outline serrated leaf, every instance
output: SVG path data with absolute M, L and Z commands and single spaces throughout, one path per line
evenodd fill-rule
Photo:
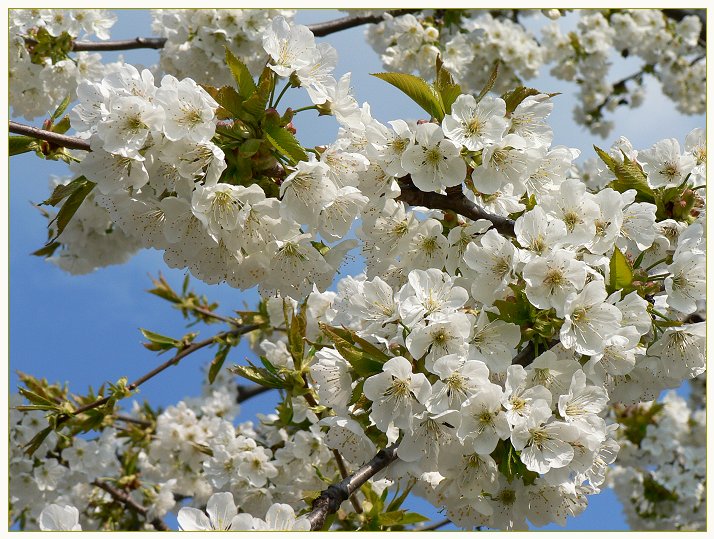
M 440 121 L 443 119 L 445 112 L 440 99 L 434 88 L 423 79 L 414 75 L 401 73 L 373 73 L 372 75 L 394 86 L 403 92 L 420 106 L 433 117 Z
M 44 396 L 37 393 L 24 388 L 19 388 L 18 392 L 30 402 L 35 405 L 46 406 L 52 409 L 57 409 L 58 407 L 57 403 L 56 403 Z
M 246 98 L 243 104 L 245 111 L 258 121 L 264 119 L 272 85 L 272 82 L 270 78 L 266 78 L 261 80 L 255 91 L 250 96 Z
M 267 139 L 278 152 L 290 159 L 293 165 L 300 161 L 308 161 L 308 156 L 294 135 L 285 129 L 281 127 L 273 125 L 266 125 L 264 128 Z
M 443 109 L 446 114 L 450 114 L 452 106 L 455 101 L 462 92 L 461 87 L 454 81 L 450 72 L 443 67 L 443 62 L 440 56 L 437 56 L 436 65 L 436 77 L 434 87 L 440 98 Z
M 38 144 L 37 139 L 26 136 L 9 136 L 9 155 L 12 156 L 35 150 L 35 148 Z
M 257 87 L 246 65 L 239 59 L 226 47 L 226 62 L 238 87 L 240 94 L 245 98 L 249 97 L 256 91 Z
M 228 346 L 221 346 L 218 351 L 214 358 L 209 366 L 208 377 L 209 384 L 213 384 L 225 361 L 227 357 L 230 347 Z
M 54 429 L 51 427 L 47 427 L 37 433 L 24 447 L 24 451 L 28 456 L 32 456 L 42 443 L 47 437 Z
M 95 183 L 85 179 L 83 183 L 78 186 L 78 188 L 71 193 L 63 204 L 58 213 L 55 220 L 57 228 L 55 239 L 59 237 L 86 198 L 91 192 L 95 186 Z
M 235 365 L 229 370 L 233 373 L 252 381 L 264 387 L 277 388 L 283 388 L 285 385 L 285 381 L 269 372 L 267 369 L 259 368 L 251 364 L 250 366 Z
M 641 202 L 656 203 L 655 194 L 648 184 L 646 175 L 636 163 L 632 161 L 622 152 L 623 161 L 619 162 L 606 152 L 594 145 L 595 151 L 603 162 L 616 177 L 608 186 L 621 193 L 633 188 L 637 192 L 636 201 Z
M 497 79 L 500 63 L 498 59 L 494 63 L 494 67 L 486 84 L 479 94 L 476 98 L 476 101 L 479 102 L 483 99 L 488 92 L 491 91 L 494 86 Z
M 399 510 L 397 511 L 391 511 L 383 513 L 379 515 L 379 525 L 386 527 L 390 527 L 394 526 L 412 524 L 429 520 L 429 518 L 418 514 L 419 513 L 408 513 L 404 510 Z
M 502 100 L 503 98 L 506 104 L 506 112 L 507 116 L 511 114 L 526 97 L 540 94 L 541 92 L 533 88 L 529 88 L 521 86 L 513 90 L 502 95 Z
M 63 184 L 56 186 L 51 195 L 47 200 L 43 201 L 40 205 L 48 205 L 55 206 L 74 192 L 86 184 L 87 180 L 84 176 L 80 176 L 66 184 Z
M 621 251 L 616 247 L 614 247 L 614 251 L 610 261 L 610 284 L 611 292 L 625 288 L 631 285 L 633 278 L 633 274 L 627 259 Z

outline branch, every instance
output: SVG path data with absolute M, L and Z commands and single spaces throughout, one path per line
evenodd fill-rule
M 72 51 L 116 51 L 147 48 L 152 49 L 160 49 L 164 47 L 168 38 L 156 37 L 147 38 L 137 37 L 137 38 L 126 40 L 106 41 L 102 42 L 80 41 L 73 42 Z
M 240 327 L 234 330 L 221 333 L 210 338 L 190 345 L 176 353 L 174 357 L 149 372 L 127 386 L 126 388 L 129 392 L 134 390 L 144 383 L 162 372 L 168 368 L 179 363 L 181 359 L 200 349 L 215 343 L 217 339 L 224 338 L 230 336 L 238 336 L 260 328 L 260 324 L 253 324 Z M 102 406 L 108 402 L 112 397 L 108 396 L 83 406 L 72 412 L 72 416 L 68 415 L 58 420 L 57 426 L 63 422 L 71 418 L 87 411 Z
M 46 141 L 59 147 L 73 149 L 90 151 L 90 145 L 87 140 L 76 137 L 69 136 L 38 128 L 18 123 L 13 121 L 9 121 L 9 131 L 13 133 L 19 134 Z
M 321 23 L 317 23 L 307 26 L 316 37 L 322 37 L 343 30 L 367 24 L 375 24 L 380 22 L 384 19 L 384 15 L 371 15 L 367 16 L 349 16 L 331 21 Z M 393 16 L 398 16 L 421 11 L 421 9 L 401 9 L 388 11 L 387 13 Z
M 336 484 L 331 485 L 320 494 L 312 503 L 312 511 L 306 515 L 311 524 L 311 530 L 321 530 L 324 525 L 327 516 L 337 512 L 341 504 L 346 500 L 368 480 L 397 459 L 397 444 L 394 444 L 380 451 L 366 464 L 351 475 Z
M 443 527 L 453 522 L 448 518 L 443 520 L 428 524 L 420 527 L 416 527 L 409 531 L 434 531 Z
M 91 483 L 108 493 L 109 493 L 112 498 L 145 517 L 148 515 L 148 509 L 131 499 L 126 493 L 122 492 L 103 481 L 96 480 Z M 162 519 L 157 517 L 149 521 L 157 531 L 170 531 L 170 529 Z
M 274 389 L 270 387 L 258 386 L 251 386 L 237 385 L 237 402 L 241 403 L 253 397 L 261 394 L 268 391 Z
M 527 345 L 513 358 L 512 363 L 513 364 L 521 365 L 525 367 L 529 365 L 533 362 L 536 357 L 535 351 L 535 347 L 532 341 L 529 341 Z M 560 342 L 558 338 L 548 342 L 546 350 L 549 350 Z
M 90 41 L 74 41 L 72 47 L 72 51 L 117 51 L 147 48 L 152 49 L 161 49 L 165 46 L 167 39 L 162 37 L 152 37 L 146 38 L 138 37 L 133 39 L 98 42 Z M 315 37 L 323 37 L 347 29 L 371 23 L 379 23 L 384 19 L 383 15 L 372 15 L 370 16 L 349 16 L 331 21 L 307 25 Z M 421 9 L 401 9 L 387 12 L 395 16 L 421 11 Z M 32 43 L 32 39 L 26 39 L 27 43 Z
M 504 217 L 489 213 L 466 197 L 462 192 L 452 190 L 446 195 L 433 192 L 423 192 L 409 183 L 405 185 L 400 183 L 401 194 L 396 198 L 412 206 L 422 206 L 433 209 L 450 210 L 462 216 L 473 220 L 484 219 L 488 220 L 499 233 L 511 237 L 515 237 L 515 224 L 513 220 Z

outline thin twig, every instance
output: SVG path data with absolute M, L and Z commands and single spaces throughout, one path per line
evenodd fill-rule
M 453 522 L 448 518 L 443 520 L 423 526 L 417 527 L 409 531 L 432 531 L 437 530 Z
M 321 530 L 328 515 L 337 512 L 341 504 L 347 499 L 368 480 L 384 469 L 397 459 L 397 444 L 394 444 L 380 451 L 366 464 L 349 476 L 338 483 L 331 485 L 320 494 L 312 503 L 312 511 L 306 515 L 311 524 L 311 530 Z
M 253 324 L 240 327 L 234 330 L 221 333 L 210 338 L 190 345 L 176 353 L 174 357 L 160 365 L 151 371 L 130 384 L 126 387 L 127 391 L 133 391 L 144 383 L 162 372 L 168 368 L 177 364 L 185 357 L 198 350 L 215 343 L 217 339 L 221 339 L 230 336 L 238 336 L 260 328 L 260 324 Z M 58 424 L 67 420 L 72 417 L 101 406 L 109 402 L 111 397 L 108 396 L 83 406 L 74 411 L 71 416 L 66 416 L 58 420 Z
M 412 206 L 423 206 L 431 209 L 450 210 L 462 216 L 473 220 L 484 219 L 490 221 L 495 229 L 503 235 L 515 237 L 515 224 L 513 220 L 487 212 L 482 208 L 467 198 L 463 193 L 452 191 L 447 195 L 431 192 L 424 192 L 415 187 L 408 181 L 406 184 L 400 183 L 401 194 L 398 199 Z M 401 180 L 409 179 L 406 177 Z
M 145 517 L 148 515 L 149 510 L 132 499 L 125 493 L 102 481 L 96 480 L 91 483 L 108 493 L 112 498 Z M 157 531 L 170 531 L 170 529 L 162 519 L 158 517 L 154 517 L 150 522 Z
M 87 140 L 58 133 L 18 123 L 13 121 L 9 121 L 9 131 L 14 133 L 31 137 L 49 142 L 59 147 L 64 147 L 69 149 L 73 149 L 90 151 L 90 145 Z

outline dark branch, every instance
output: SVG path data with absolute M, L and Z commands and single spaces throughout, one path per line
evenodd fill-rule
M 260 328 L 260 324 L 253 324 L 240 327 L 231 331 L 224 332 L 205 340 L 190 345 L 177 352 L 174 357 L 160 365 L 148 373 L 126 386 L 128 392 L 133 391 L 144 383 L 170 367 L 176 365 L 185 357 L 198 350 L 211 345 L 215 343 L 217 339 L 221 339 L 230 336 L 238 336 Z M 58 420 L 58 425 L 74 416 L 107 404 L 110 400 L 112 396 L 107 396 L 85 405 L 77 409 L 70 415 L 64 416 Z
M 443 520 L 432 523 L 430 523 L 420 527 L 415 527 L 412 531 L 434 531 L 439 529 L 453 522 L 448 518 Z
M 123 504 L 137 513 L 145 517 L 148 515 L 148 509 L 131 499 L 128 494 L 117 489 L 105 482 L 96 480 L 91 483 L 106 492 L 115 500 Z M 157 517 L 149 521 L 157 531 L 170 531 L 170 529 L 162 519 Z
M 380 451 L 366 464 L 351 475 L 336 484 L 331 485 L 320 494 L 312 503 L 312 511 L 306 515 L 311 524 L 311 530 L 321 530 L 324 525 L 327 516 L 337 512 L 341 504 L 360 488 L 364 483 L 397 459 L 397 443 L 385 449 Z
M 72 51 L 116 51 L 138 49 L 161 49 L 166 45 L 167 38 L 155 37 L 146 38 L 138 37 L 133 39 L 98 42 L 88 41 L 74 41 Z M 383 20 L 383 15 L 374 15 L 370 16 L 349 16 L 331 21 L 309 25 L 308 27 L 316 37 L 323 37 L 337 32 L 366 24 L 377 23 Z M 420 11 L 420 9 L 401 9 L 388 12 L 395 16 Z M 33 40 L 25 40 L 31 43 Z
M 261 394 L 265 392 L 269 391 L 274 388 L 260 386 L 248 386 L 239 385 L 237 388 L 237 402 L 241 403 L 253 397 Z
M 90 145 L 88 141 L 77 137 L 73 137 L 34 127 L 18 123 L 13 121 L 9 121 L 9 131 L 13 133 L 19 134 L 46 141 L 59 147 L 73 149 L 90 151 Z
M 376 24 L 383 20 L 383 15 L 372 15 L 368 16 L 349 16 L 339 19 L 322 23 L 318 23 L 307 26 L 316 37 L 322 37 L 343 30 L 348 29 L 366 24 Z M 402 9 L 390 11 L 388 13 L 395 16 L 421 11 L 421 9 Z
M 448 195 L 439 194 L 434 192 L 423 192 L 415 187 L 410 183 L 400 182 L 401 193 L 398 199 L 412 206 L 419 206 L 446 211 L 450 210 L 462 216 L 473 220 L 484 219 L 490 221 L 495 229 L 502 234 L 511 237 L 515 236 L 515 224 L 513 220 L 504 217 L 489 213 L 467 198 L 462 192 L 455 190 L 450 191 Z
M 148 38 L 137 37 L 133 39 L 100 42 L 82 41 L 74 41 L 72 51 L 96 51 L 101 52 L 150 48 L 148 49 L 160 49 L 164 47 L 167 39 L 162 37 Z
M 521 365 L 525 367 L 531 364 L 534 360 L 536 358 L 535 347 L 530 340 L 527 345 L 513 358 L 512 363 L 513 364 Z M 555 339 L 550 341 L 543 351 L 549 350 L 560 342 L 559 339 Z

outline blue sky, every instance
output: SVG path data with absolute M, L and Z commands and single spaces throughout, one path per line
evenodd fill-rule
M 101 269 L 90 275 L 74 277 L 30 254 L 45 243 L 47 222 L 31 204 L 48 198 L 48 176 L 69 174 L 65 164 L 43 161 L 32 155 L 13 157 L 10 166 L 10 390 L 17 389 L 17 370 L 53 381 L 66 382 L 78 393 L 126 375 L 131 381 L 165 360 L 143 348 L 139 327 L 177 337 L 187 332 L 180 314 L 164 301 L 143 292 L 152 286 L 148 276 L 162 272 L 171 284 L 179 289 L 185 272 L 166 268 L 159 251 L 141 251 L 126 264 Z M 547 67 L 540 78 L 528 84 L 546 92 L 563 92 L 556 99 L 551 121 L 555 134 L 553 145 L 562 144 L 582 149 L 584 158 L 594 155 L 592 144 L 607 148 L 620 134 L 628 137 L 636 148 L 643 149 L 663 138 L 676 137 L 681 143 L 692 128 L 705 126 L 704 116 L 681 116 L 670 101 L 660 93 L 657 83 L 649 83 L 646 100 L 640 109 L 619 111 L 613 134 L 605 140 L 592 135 L 572 121 L 575 86 L 547 76 Z M 340 53 L 336 76 L 352 71 L 352 86 L 359 102 L 369 101 L 373 116 L 383 122 L 398 118 L 418 118 L 423 116 L 418 107 L 392 87 L 368 74 L 383 71 L 379 58 L 363 40 L 363 28 L 355 28 L 326 38 Z M 209 350 L 189 356 L 183 363 L 142 386 L 138 399 L 148 399 L 152 404 L 165 406 L 199 393 L 202 374 L 200 366 L 212 357 Z M 583 516 L 570 520 L 566 529 L 627 529 L 620 506 L 611 490 L 590 498 L 590 506 Z M 308 112 L 300 114 L 296 124 L 300 140 L 307 146 L 331 143 L 337 130 L 335 120 Z M 254 291 L 244 292 L 225 286 L 209 286 L 192 279 L 194 289 L 221 303 L 223 314 L 255 305 L 257 296 Z M 119 12 L 119 21 L 111 32 L 114 39 L 151 35 L 149 11 L 127 10 Z M 244 405 L 241 421 L 268 409 L 275 400 L 270 394 L 255 398 Z M 128 51 L 122 54 L 128 62 L 150 65 L 158 61 L 157 51 Z M 302 24 L 341 17 L 344 13 L 305 10 L 297 16 Z M 612 70 L 613 79 L 632 73 L 641 66 L 636 60 L 617 61 Z M 300 91 L 290 91 L 280 106 L 309 104 L 307 96 Z M 228 363 L 241 361 L 249 352 L 241 347 L 229 356 Z M 432 515 L 425 503 L 418 502 L 413 509 Z M 209 336 L 218 326 L 202 328 L 200 339 Z

